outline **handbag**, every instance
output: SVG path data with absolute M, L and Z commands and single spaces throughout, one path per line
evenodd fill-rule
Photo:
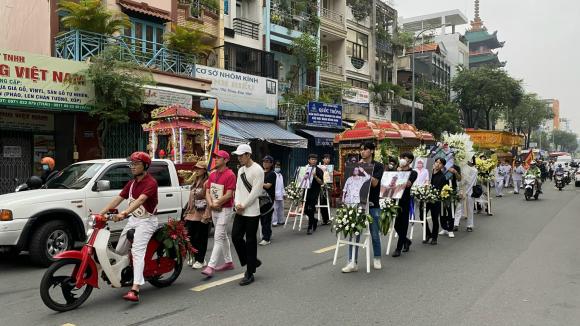
M 265 189 L 262 189 L 262 190 L 258 197 L 261 215 L 265 215 L 269 213 L 273 210 L 273 204 L 272 200 L 270 196 Z M 244 172 L 240 176 L 245 186 L 249 193 L 251 193 L 252 189 L 251 185 L 248 181 Z
M 473 185 L 471 197 L 476 198 L 480 198 L 482 196 L 483 192 L 483 187 L 482 189 L 481 185 L 475 185 L 474 187 Z

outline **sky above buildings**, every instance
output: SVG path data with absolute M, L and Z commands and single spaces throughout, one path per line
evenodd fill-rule
M 560 100 L 560 117 L 570 118 L 573 131 L 580 135 L 580 62 L 577 58 L 580 48 L 580 1 L 572 0 L 553 0 L 549 1 L 531 0 L 480 0 L 480 16 L 489 32 L 497 30 L 499 41 L 506 41 L 504 48 L 498 50 L 500 60 L 507 61 L 506 70 L 515 78 L 524 80 L 526 91 L 537 93 L 543 98 L 556 98 Z M 472 21 L 474 14 L 474 0 L 392 0 L 400 16 L 407 18 L 448 10 L 459 9 Z M 457 31 L 464 32 L 469 25 L 458 27 Z

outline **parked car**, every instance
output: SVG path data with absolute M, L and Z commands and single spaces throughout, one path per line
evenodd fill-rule
M 104 159 L 76 163 L 61 171 L 58 176 L 49 181 L 43 189 L 0 195 L 0 246 L 13 252 L 29 251 L 32 261 L 45 266 L 51 264 L 53 256 L 63 251 L 71 249 L 76 242 L 85 242 L 90 212 L 98 212 L 112 200 L 132 177 L 128 162 L 122 159 Z M 153 160 L 148 172 L 157 180 L 159 187 L 159 201 L 157 213 L 160 223 L 166 222 L 169 217 L 180 219 L 187 204 L 189 186 L 181 186 L 174 163 L 169 160 Z M 110 223 L 111 232 L 118 235 L 127 222 Z M 122 210 L 127 207 L 127 201 L 124 201 L 118 209 Z

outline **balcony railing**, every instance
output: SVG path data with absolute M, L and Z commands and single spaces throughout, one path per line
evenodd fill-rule
M 192 17 L 197 18 L 201 18 L 201 10 L 202 8 L 207 11 L 215 15 L 218 15 L 218 9 L 207 5 L 202 2 L 203 1 L 197 0 L 179 0 L 179 4 L 189 6 L 189 15 Z
M 283 94 L 289 92 L 295 93 L 296 94 L 300 94 L 309 93 L 313 95 L 316 93 L 316 88 L 315 86 L 311 86 L 305 85 L 301 87 L 295 84 L 291 86 L 289 82 L 278 82 L 278 86 L 279 94 Z
M 393 55 L 393 48 L 391 43 L 386 41 L 378 40 L 376 42 L 376 48 L 378 52 L 389 54 Z
M 297 11 L 293 9 L 289 11 L 280 10 L 276 8 L 271 8 L 271 23 L 274 24 L 285 27 L 288 29 L 303 32 L 310 32 L 310 16 L 306 13 Z
M 307 110 L 306 106 L 294 103 L 282 103 L 278 105 L 278 120 L 286 120 L 290 123 L 306 123 L 307 119 Z
M 340 14 L 325 8 L 322 8 L 321 17 L 327 19 L 335 23 L 340 24 L 342 25 L 344 22 L 344 16 Z
M 330 63 L 326 62 L 328 63 L 324 63 L 321 65 L 321 69 L 326 72 L 334 74 L 341 75 L 343 74 L 343 70 L 342 66 Z
M 233 23 L 234 29 L 236 34 L 237 34 L 257 40 L 259 39 L 259 25 L 261 24 L 252 21 L 241 18 L 234 18 Z
M 59 58 L 80 61 L 84 61 L 104 50 L 108 46 L 118 46 L 120 50 L 119 53 L 119 59 L 136 63 L 144 67 L 165 72 L 183 75 L 190 77 L 195 77 L 195 57 L 192 55 L 187 55 L 183 53 L 167 49 L 163 44 L 151 42 L 126 36 L 110 36 L 77 30 L 73 30 L 55 37 L 55 56 Z
M 359 115 L 368 116 L 369 112 L 369 106 L 367 105 L 362 105 L 350 103 L 343 103 L 343 112 L 347 115 Z

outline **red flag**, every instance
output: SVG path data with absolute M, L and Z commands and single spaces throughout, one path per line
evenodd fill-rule
M 530 149 L 524 161 L 524 168 L 529 169 L 531 163 L 534 159 L 534 156 L 533 151 L 534 150 Z

